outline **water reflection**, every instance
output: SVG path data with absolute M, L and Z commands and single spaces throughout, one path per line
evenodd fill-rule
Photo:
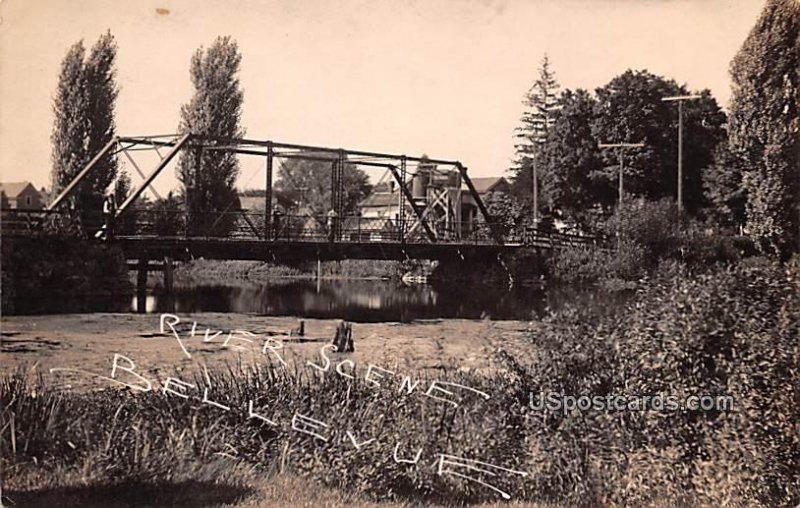
M 137 312 L 142 306 L 147 313 L 235 312 L 277 316 L 281 315 L 345 319 L 356 322 L 409 321 L 418 319 L 461 318 L 470 319 L 489 318 L 499 320 L 528 320 L 540 317 L 550 310 L 560 310 L 567 304 L 594 311 L 618 308 L 627 296 L 621 294 L 607 294 L 591 288 L 562 287 L 558 288 L 485 286 L 471 288 L 458 285 L 440 286 L 406 286 L 399 282 L 368 280 L 332 280 L 324 281 L 283 279 L 265 283 L 238 281 L 229 284 L 211 283 L 179 284 L 171 295 L 165 295 L 159 286 L 143 295 L 65 297 L 54 295 L 50 298 L 16 299 L 2 309 L 5 314 L 40 314 L 114 312 Z
M 597 298 L 596 292 L 562 288 L 546 290 L 540 287 L 493 287 L 481 286 L 478 290 L 459 287 L 408 286 L 388 281 L 357 281 L 349 280 L 316 282 L 311 280 L 298 280 L 287 283 L 257 284 L 244 282 L 236 284 L 195 284 L 178 286 L 171 296 L 160 294 L 158 289 L 144 301 L 148 313 L 173 312 L 177 313 L 220 312 L 253 313 L 263 315 L 288 315 L 318 318 L 340 318 L 358 322 L 409 321 L 417 319 L 452 318 L 475 319 L 479 318 L 528 320 L 542 315 L 548 309 L 560 309 L 565 303 L 578 301 L 580 305 L 603 306 L 608 304 L 607 297 Z M 140 302 L 134 297 L 130 303 L 130 311 L 137 312 Z

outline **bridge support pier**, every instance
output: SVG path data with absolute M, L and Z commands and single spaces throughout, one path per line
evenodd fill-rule
M 137 273 L 137 313 L 143 314 L 146 313 L 146 300 L 147 294 L 146 290 L 149 262 L 149 257 L 146 251 L 139 255 Z
M 171 295 L 173 293 L 174 279 L 174 264 L 172 256 L 165 256 L 163 263 L 163 270 L 164 290 L 167 295 Z
M 319 294 L 321 290 L 321 261 L 319 257 L 317 260 L 317 267 L 316 288 L 316 292 Z

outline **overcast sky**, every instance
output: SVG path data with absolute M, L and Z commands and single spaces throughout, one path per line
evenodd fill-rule
M 561 87 L 595 89 L 628 68 L 643 69 L 677 80 L 694 90 L 709 88 L 724 107 L 730 96 L 728 65 L 761 11 L 762 0 L 466 0 L 222 1 L 0 0 L 0 178 L 4 181 L 31 180 L 36 186 L 49 185 L 52 104 L 60 63 L 69 45 L 83 38 L 88 47 L 108 28 L 119 42 L 117 132 L 126 135 L 175 133 L 181 105 L 191 97 L 188 66 L 192 53 L 202 45 L 208 46 L 218 35 L 230 35 L 238 41 L 243 56 L 241 78 L 245 96 L 243 122 L 249 138 L 417 155 L 461 160 L 474 176 L 502 175 L 513 157 L 513 134 L 521 113 L 521 99 L 536 77 L 542 56 L 547 52 Z M 240 187 L 258 187 L 260 163 L 252 159 L 244 161 Z M 167 188 L 175 183 L 172 169 L 158 187 Z

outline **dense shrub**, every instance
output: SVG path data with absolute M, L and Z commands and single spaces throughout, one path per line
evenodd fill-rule
M 567 283 L 588 283 L 615 279 L 625 281 L 637 280 L 645 275 L 644 252 L 637 243 L 627 240 L 618 243 L 614 249 L 601 247 L 592 245 L 571 247 L 554 253 L 547 263 L 548 273 L 557 281 Z
M 600 229 L 609 237 L 615 237 L 624 243 L 635 243 L 643 250 L 644 262 L 651 266 L 659 257 L 667 257 L 678 246 L 676 241 L 681 235 L 681 231 L 685 222 L 680 219 L 676 204 L 670 199 L 664 199 L 657 201 L 647 201 L 642 199 L 627 202 L 617 208 Z
M 732 395 L 737 409 L 732 412 L 698 411 L 684 412 L 669 416 L 637 413 L 628 426 L 641 436 L 643 448 L 673 453 L 678 467 L 672 469 L 681 481 L 670 487 L 654 482 L 630 494 L 634 503 L 656 494 L 677 494 L 679 484 L 694 491 L 699 501 L 708 504 L 724 504 L 731 499 L 747 504 L 796 505 L 800 495 L 800 433 L 797 424 L 800 414 L 800 276 L 797 261 L 786 266 L 755 260 L 742 266 L 720 270 L 694 278 L 678 277 L 658 280 L 649 288 L 625 326 L 613 335 L 618 348 L 619 386 L 636 393 Z M 636 476 L 651 477 L 649 471 L 663 467 L 658 455 L 643 455 L 628 466 Z
M 543 490 L 554 500 L 567 498 L 577 502 L 628 505 L 653 505 L 664 499 L 708 505 L 795 506 L 800 498 L 800 433 L 797 424 L 800 414 L 800 278 L 797 260 L 785 266 L 757 260 L 692 278 L 681 267 L 673 264 L 664 276 L 648 281 L 623 318 L 589 326 L 566 315 L 550 321 L 546 330 L 536 335 L 537 362 L 516 370 L 525 383 L 545 392 L 552 391 L 580 396 L 612 393 L 636 395 L 733 395 L 736 411 L 660 411 L 590 412 L 569 415 L 537 412 L 531 415 L 527 435 L 534 450 L 548 452 L 537 474 Z
M 678 260 L 693 268 L 706 268 L 718 263 L 732 263 L 755 252 L 752 243 L 743 238 L 715 233 L 713 229 L 694 219 L 680 216 L 673 200 L 650 201 L 638 200 L 624 204 L 600 225 L 600 231 L 608 240 L 604 246 L 577 246 L 555 252 L 548 262 L 548 272 L 554 279 L 564 282 L 583 282 L 636 281 L 650 273 L 665 260 Z

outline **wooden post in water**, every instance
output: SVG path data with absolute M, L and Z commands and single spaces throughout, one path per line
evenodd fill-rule
M 317 264 L 317 269 L 316 286 L 316 290 L 317 294 L 319 294 L 321 290 L 321 261 L 318 257 Z
M 148 253 L 146 251 L 141 253 L 138 260 L 137 279 L 137 312 L 142 314 L 146 313 L 147 282 L 149 259 Z
M 163 271 L 164 287 L 165 293 L 169 295 L 173 294 L 174 278 L 174 273 L 173 258 L 170 256 L 165 256 L 164 259 Z
M 332 343 L 336 348 L 336 352 L 354 352 L 354 344 L 352 336 L 352 323 L 344 321 L 340 321 L 337 326 L 334 338 Z

